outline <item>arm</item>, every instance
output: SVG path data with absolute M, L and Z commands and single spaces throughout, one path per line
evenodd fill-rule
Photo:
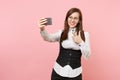
M 84 58 L 87 59 L 90 57 L 91 51 L 90 46 L 89 33 L 87 32 L 85 32 L 85 42 L 83 41 L 79 44 L 80 46 L 81 51 Z
M 44 18 L 40 19 L 38 22 L 38 27 L 39 25 L 41 35 L 45 41 L 53 42 L 58 41 L 59 41 L 62 31 L 59 31 L 53 34 L 49 34 L 45 29 L 46 24 L 45 26 L 46 22 L 47 24 L 47 20 Z
M 53 34 L 50 34 L 45 30 L 41 31 L 40 30 L 41 35 L 45 41 L 54 42 L 61 40 L 60 39 L 60 38 L 62 31 L 60 30 L 57 32 Z

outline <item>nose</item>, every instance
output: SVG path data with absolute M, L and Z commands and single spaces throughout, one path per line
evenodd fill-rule
M 72 24 L 74 22 L 76 21 L 73 19 L 71 19 Z

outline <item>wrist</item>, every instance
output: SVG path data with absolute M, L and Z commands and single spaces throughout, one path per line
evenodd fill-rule
M 46 28 L 42 27 L 40 29 L 41 31 L 45 31 L 43 30 Z

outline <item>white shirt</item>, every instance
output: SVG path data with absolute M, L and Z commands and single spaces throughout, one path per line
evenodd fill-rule
M 73 34 L 71 33 L 75 31 L 75 28 L 70 28 L 68 34 L 68 39 L 63 41 L 62 44 L 63 47 L 67 49 L 71 48 L 71 49 L 75 50 L 79 50 L 80 49 L 84 58 L 87 59 L 88 59 L 91 53 L 90 47 L 89 34 L 88 32 L 84 32 L 85 34 L 85 42 L 82 41 L 80 44 L 76 44 L 73 40 L 72 38 Z M 82 73 L 82 67 L 80 67 L 73 69 L 72 68 L 70 65 L 67 65 L 63 67 L 61 66 L 56 62 L 55 61 L 54 69 L 56 73 L 64 77 L 72 77 L 70 78 L 75 77 Z M 50 34 L 45 30 L 40 32 L 44 40 L 51 42 L 59 42 L 60 40 L 61 35 L 62 31 L 63 30 L 60 30 L 57 32 L 53 34 Z

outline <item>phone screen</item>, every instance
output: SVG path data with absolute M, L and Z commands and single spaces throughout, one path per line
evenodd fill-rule
M 46 25 L 52 25 L 52 18 L 47 18 L 46 17 L 47 21 Z

